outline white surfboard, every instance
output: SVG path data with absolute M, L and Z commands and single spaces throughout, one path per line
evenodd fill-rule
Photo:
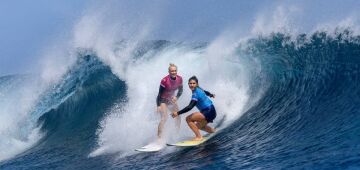
M 155 143 L 151 143 L 149 144 L 137 149 L 135 149 L 135 151 L 144 152 L 155 152 L 159 151 L 165 147 L 163 144 Z

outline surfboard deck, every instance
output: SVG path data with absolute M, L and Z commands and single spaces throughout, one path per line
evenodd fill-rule
M 199 141 L 187 140 L 174 143 L 167 144 L 168 146 L 172 146 L 185 147 L 197 146 L 205 142 L 210 138 L 208 137 L 203 137 L 203 139 Z
M 214 133 L 205 135 L 201 141 L 186 140 L 174 143 L 168 143 L 165 145 L 169 146 L 187 147 L 196 146 L 200 145 L 208 140 L 214 136 L 221 130 L 220 127 L 223 123 L 226 117 L 227 116 L 223 116 L 222 118 L 216 126 L 217 131 Z M 149 144 L 144 146 L 138 149 L 135 149 L 135 151 L 144 152 L 155 152 L 159 151 L 165 147 L 166 146 L 162 144 L 156 143 L 151 143 Z
M 174 143 L 168 143 L 165 145 L 169 146 L 186 147 L 196 146 L 200 145 L 204 143 L 208 140 L 214 136 L 220 131 L 221 131 L 221 130 L 220 126 L 221 127 L 226 117 L 224 115 L 221 120 L 219 122 L 215 127 L 217 129 L 215 133 L 207 134 L 204 136 L 203 135 L 203 139 L 199 141 L 187 140 L 182 141 Z

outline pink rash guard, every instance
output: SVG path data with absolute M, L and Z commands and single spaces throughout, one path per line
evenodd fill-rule
M 169 76 L 171 75 L 168 75 L 162 79 L 160 85 L 165 88 L 164 92 L 162 93 L 160 97 L 164 99 L 166 99 L 171 100 L 171 99 L 174 95 L 176 90 L 181 86 L 182 86 L 183 81 L 181 76 L 177 75 L 175 80 L 174 80 Z

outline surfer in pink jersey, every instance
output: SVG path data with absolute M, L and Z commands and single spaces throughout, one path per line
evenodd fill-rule
M 181 76 L 177 75 L 177 66 L 174 64 L 170 63 L 168 70 L 169 74 L 162 79 L 160 84 L 159 91 L 157 98 L 157 109 L 161 114 L 161 118 L 160 122 L 158 126 L 158 139 L 162 139 L 164 125 L 167 119 L 168 115 L 167 113 L 168 109 L 172 112 L 178 111 L 178 107 L 177 102 L 178 99 L 181 95 L 183 91 L 183 81 Z M 180 127 L 180 120 L 179 116 L 176 120 L 176 125 L 179 130 Z M 176 90 L 177 94 L 175 95 Z

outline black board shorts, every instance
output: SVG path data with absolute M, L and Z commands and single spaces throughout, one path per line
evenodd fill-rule
M 167 105 L 172 105 L 173 103 L 172 104 L 171 99 L 161 98 L 160 99 L 160 103 L 165 103 Z
M 213 121 L 216 117 L 216 111 L 214 105 L 212 105 L 208 107 L 204 109 L 203 109 L 200 111 L 204 116 L 207 122 L 209 123 L 213 122 Z

